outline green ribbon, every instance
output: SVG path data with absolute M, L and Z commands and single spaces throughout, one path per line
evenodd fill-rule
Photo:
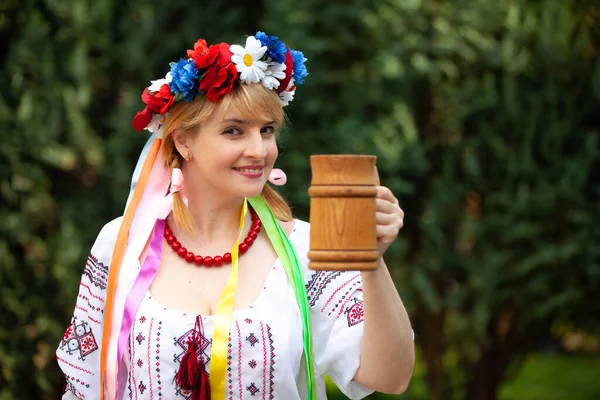
M 271 210 L 261 196 L 247 199 L 258 215 L 267 234 L 269 239 L 273 246 L 293 287 L 300 311 L 303 328 L 303 344 L 305 359 L 308 400 L 317 400 L 312 349 L 312 334 L 310 318 L 310 309 L 301 266 L 294 248 L 289 239 L 277 221 Z

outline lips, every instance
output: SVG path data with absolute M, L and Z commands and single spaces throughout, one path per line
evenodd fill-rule
M 244 165 L 240 166 L 234 167 L 232 168 L 239 171 L 250 172 L 260 172 L 264 169 L 264 165 Z
M 240 172 L 249 173 L 261 173 L 263 170 L 263 168 L 233 168 L 236 170 Z
M 233 167 L 233 170 L 248 178 L 259 178 L 263 176 L 264 166 L 262 165 L 247 165 L 249 166 L 245 166 Z

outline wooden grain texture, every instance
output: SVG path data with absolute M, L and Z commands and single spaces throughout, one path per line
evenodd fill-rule
M 310 157 L 312 173 L 311 186 L 324 185 L 346 185 L 359 186 L 363 185 L 370 186 L 375 185 L 377 181 L 376 171 L 375 167 L 376 163 L 376 156 L 366 155 L 314 155 Z
M 374 197 L 368 198 L 361 197 L 357 198 L 323 198 L 319 197 L 311 199 L 310 219 L 311 223 L 311 250 L 373 250 L 377 244 L 375 234 L 375 204 Z
M 375 216 L 375 199 L 377 192 L 378 177 L 375 165 L 376 157 L 363 155 L 320 155 L 311 157 L 312 179 L 308 193 L 311 199 L 310 218 L 311 226 L 309 260 L 309 268 L 316 270 L 371 270 L 376 268 L 378 259 Z
M 323 185 L 321 186 L 311 186 L 308 191 L 308 193 L 311 198 L 322 197 L 365 197 L 372 198 L 376 196 L 378 190 L 373 186 L 353 186 L 331 185 Z

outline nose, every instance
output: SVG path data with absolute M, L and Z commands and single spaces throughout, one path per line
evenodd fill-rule
M 244 156 L 251 158 L 264 159 L 267 154 L 267 150 L 265 140 L 261 134 L 259 130 L 253 130 L 251 134 L 247 136 L 248 140 L 247 140 L 245 152 Z

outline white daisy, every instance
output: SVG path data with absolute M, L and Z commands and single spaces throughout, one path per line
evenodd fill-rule
M 152 81 L 151 80 L 151 85 L 147 89 L 151 92 L 158 92 L 160 89 L 164 84 L 168 84 L 172 81 L 172 77 L 171 72 L 168 72 L 165 77 L 165 78 Z
M 267 69 L 267 63 L 260 60 L 267 50 L 267 46 L 262 46 L 261 42 L 253 36 L 249 36 L 246 41 L 246 47 L 244 48 L 238 45 L 231 45 L 230 50 L 233 54 L 231 59 L 236 65 L 237 70 L 240 74 L 240 80 L 247 84 L 260 82 L 265 76 L 265 72 Z
M 157 138 L 161 138 L 162 140 L 164 129 L 164 124 L 163 126 L 164 119 L 168 114 L 168 113 L 164 116 L 159 114 L 155 114 L 148 125 L 145 129 L 153 133 L 155 133 Z
M 287 106 L 293 99 L 296 91 L 295 82 L 293 78 L 292 78 L 289 83 L 286 89 L 277 95 L 279 96 L 280 102 L 283 107 Z
M 270 58 L 267 61 L 267 69 L 265 72 L 265 76 L 262 80 L 262 84 L 269 89 L 276 89 L 279 87 L 280 83 L 279 79 L 284 79 L 285 75 L 286 65 L 282 63 L 273 62 Z

